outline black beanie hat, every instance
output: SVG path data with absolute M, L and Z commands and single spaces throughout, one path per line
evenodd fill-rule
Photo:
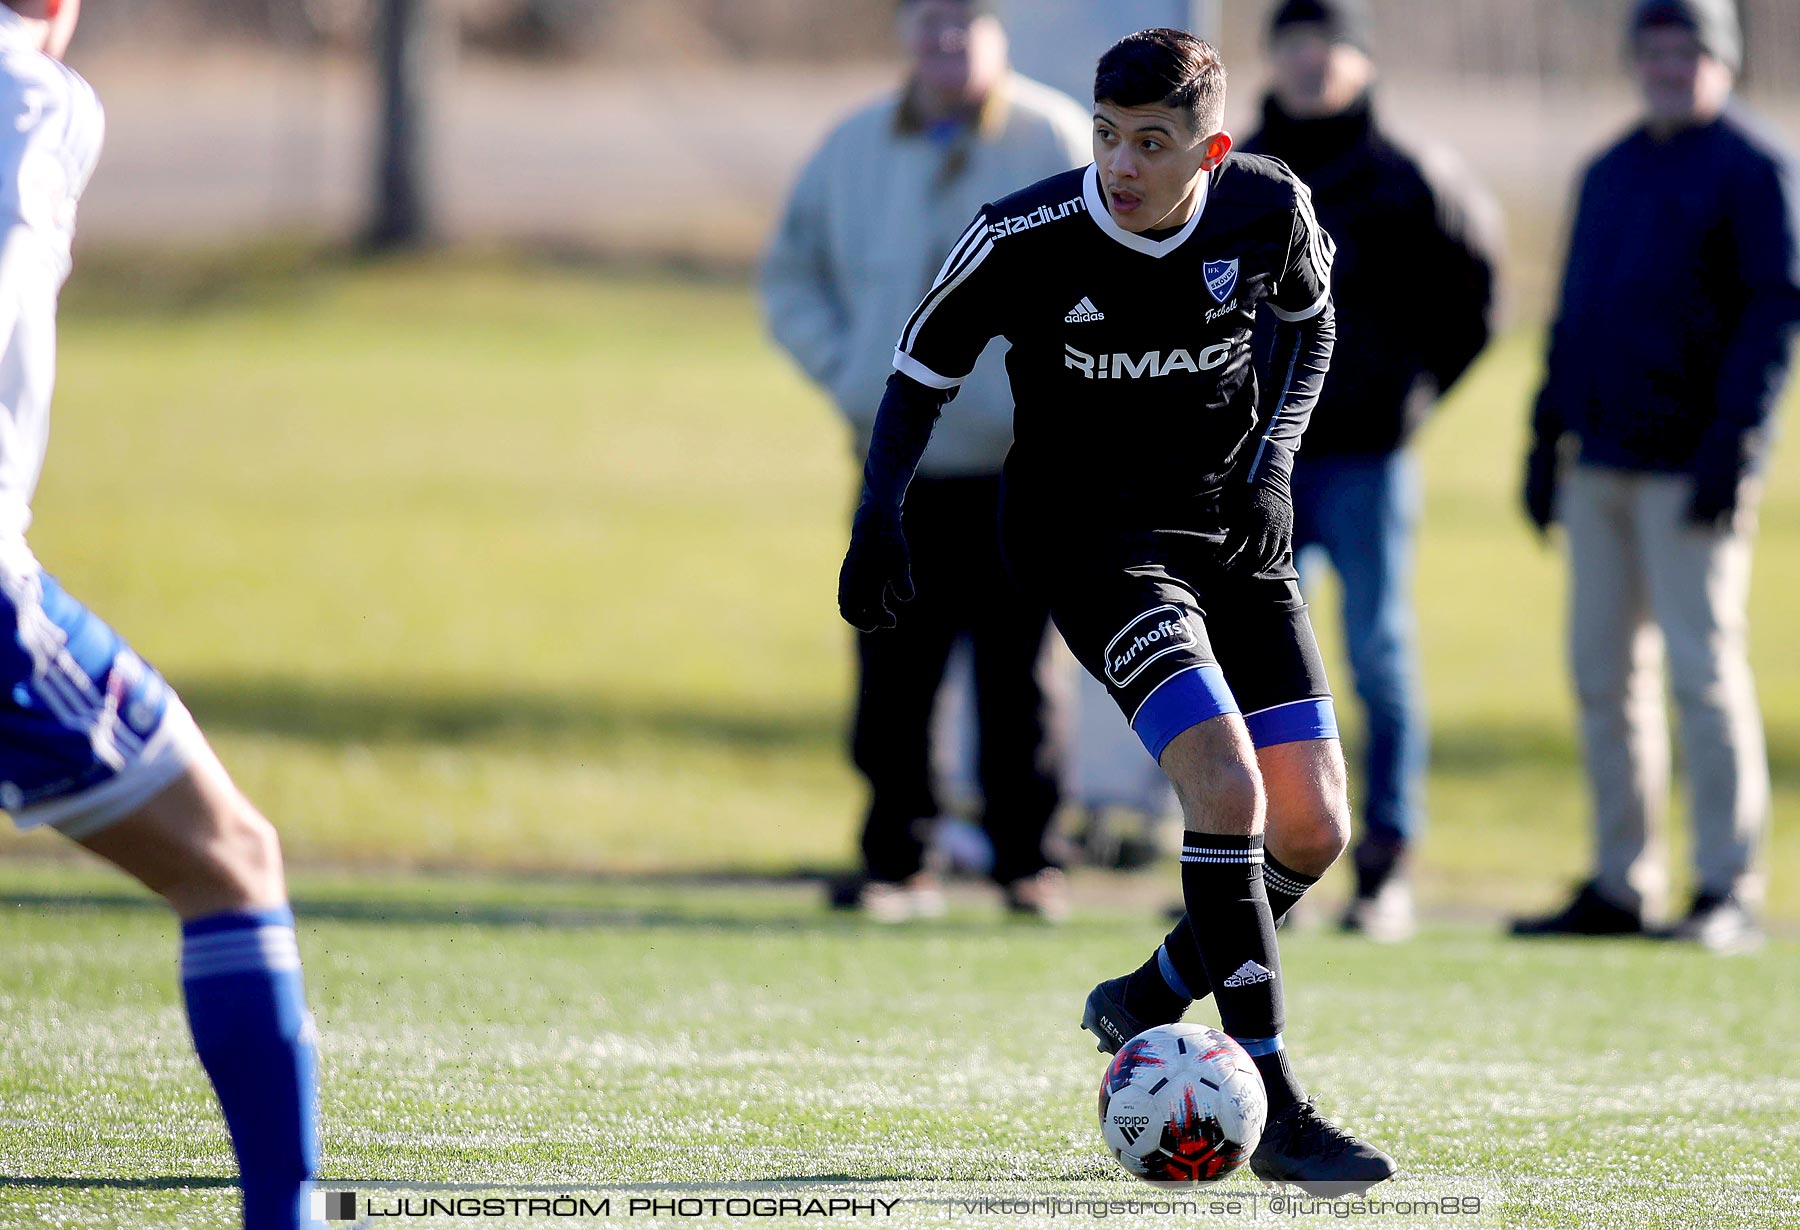
M 1633 38 L 1642 30 L 1659 26 L 1679 26 L 1694 32 L 1703 50 L 1736 72 L 1742 68 L 1743 38 L 1735 0 L 1637 0 L 1628 33 Z
M 1282 0 L 1271 15 L 1269 33 L 1271 40 L 1286 26 L 1297 24 L 1317 24 L 1325 27 L 1331 40 L 1352 45 L 1367 54 L 1372 52 L 1373 20 L 1367 0 Z

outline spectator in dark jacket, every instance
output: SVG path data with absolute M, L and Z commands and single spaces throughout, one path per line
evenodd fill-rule
M 1339 309 L 1340 344 L 1293 474 L 1296 549 L 1318 546 L 1340 576 L 1347 651 L 1367 723 L 1362 836 L 1355 850 L 1356 889 L 1343 923 L 1378 940 L 1403 939 L 1413 930 L 1411 898 L 1401 866 L 1421 827 L 1427 732 L 1419 696 L 1410 579 L 1419 496 L 1415 461 L 1407 447 L 1414 430 L 1484 348 L 1490 334 L 1498 212 L 1491 199 L 1442 153 L 1411 152 L 1379 124 L 1371 92 L 1370 17 L 1364 0 L 1284 0 L 1271 15 L 1272 92 L 1265 102 L 1262 127 L 1243 148 L 1283 159 L 1311 188 L 1318 219 L 1338 244 L 1332 290 Z M 1419 276 L 1428 276 L 1433 289 L 1428 312 L 1419 310 Z
M 1746 650 L 1746 607 L 1759 475 L 1800 315 L 1800 186 L 1793 161 L 1730 98 L 1743 44 L 1732 0 L 1638 0 L 1629 26 L 1632 64 L 1646 104 L 1645 120 L 1591 165 L 1579 191 L 1561 303 L 1526 466 L 1525 507 L 1539 530 L 1564 522 L 1571 565 L 1571 656 L 1594 808 L 1595 868 L 1568 907 L 1513 924 L 1520 934 L 1637 933 L 1666 890 L 1661 846 L 1670 771 L 1661 664 L 1666 653 L 1691 791 L 1697 891 L 1687 916 L 1667 933 L 1725 952 L 1759 943 L 1757 853 L 1768 823 L 1770 788 L 1764 737 Z

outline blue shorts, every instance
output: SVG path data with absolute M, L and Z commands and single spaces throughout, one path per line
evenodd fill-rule
M 51 824 L 72 836 L 83 836 L 132 812 L 175 780 L 205 745 L 185 708 L 160 675 L 117 634 L 32 562 L 0 561 L 0 724 L 0 805 L 21 829 Z

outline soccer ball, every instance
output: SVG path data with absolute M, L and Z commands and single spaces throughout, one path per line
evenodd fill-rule
M 1110 1063 L 1099 1090 L 1099 1117 L 1103 1138 L 1120 1163 L 1131 1173 L 1150 1182 L 1210 1183 L 1227 1176 L 1249 1157 L 1260 1139 L 1267 1112 L 1266 1091 L 1251 1058 L 1238 1043 L 1218 1030 L 1196 1024 L 1177 1023 L 1148 1029 L 1127 1042 Z

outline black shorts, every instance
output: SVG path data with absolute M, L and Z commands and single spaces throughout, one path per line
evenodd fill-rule
M 1021 585 L 1046 603 L 1062 636 L 1083 667 L 1103 683 L 1154 758 L 1182 731 L 1223 713 L 1242 712 L 1255 746 L 1338 737 L 1327 677 L 1297 581 L 1290 578 L 1244 577 L 1219 569 L 1217 544 L 1202 536 L 1160 531 L 1110 538 L 1048 534 L 1008 518 L 1008 561 Z

